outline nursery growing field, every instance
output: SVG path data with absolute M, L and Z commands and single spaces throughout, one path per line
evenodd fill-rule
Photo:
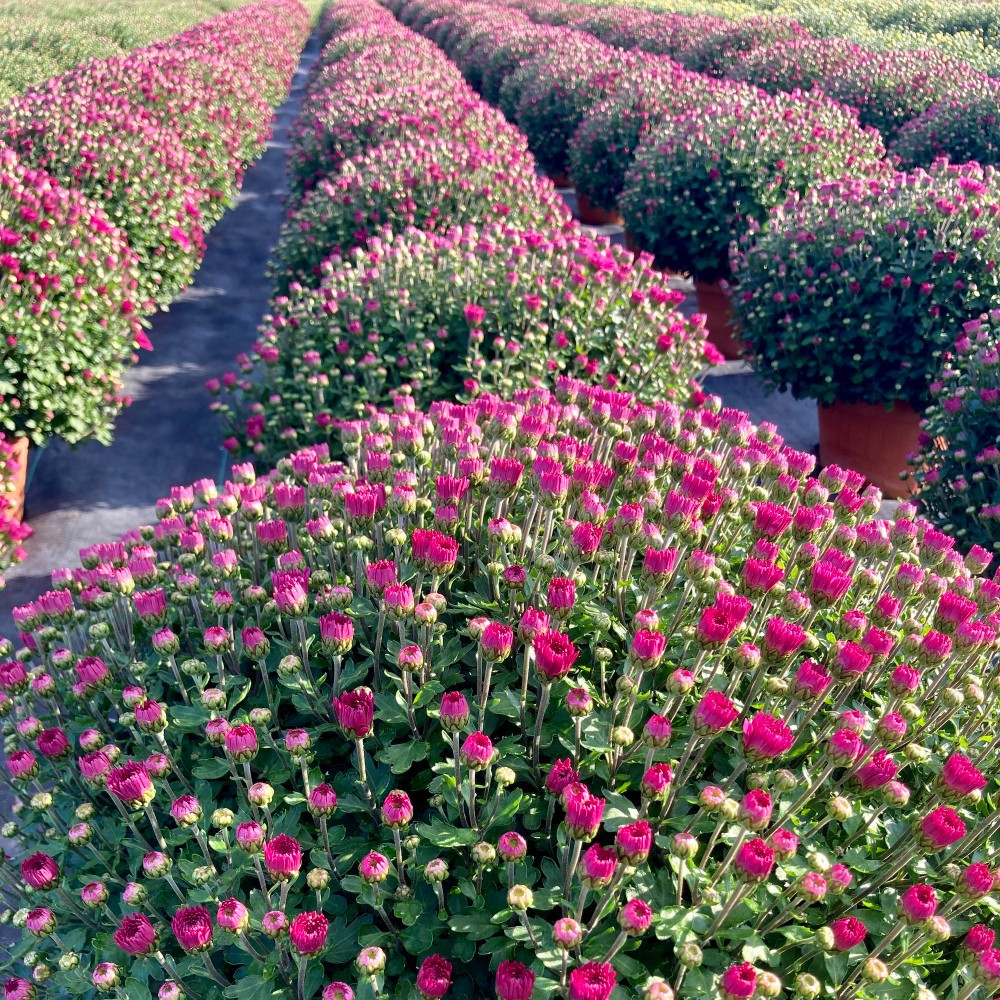
M 139 349 L 152 347 L 149 319 L 191 285 L 208 244 L 269 138 L 273 111 L 298 77 L 302 96 L 289 134 L 283 227 L 271 251 L 269 307 L 228 370 L 208 374 L 203 434 L 167 447 L 225 452 L 219 478 L 167 484 L 119 539 L 94 539 L 11 612 L 15 633 L 0 642 L 1 783 L 14 803 L 0 873 L 0 919 L 20 932 L 3 963 L 5 999 L 228 1000 L 991 1000 L 999 989 L 1000 568 L 1000 92 L 989 74 L 993 27 L 977 5 L 855 5 L 831 12 L 844 31 L 807 31 L 821 13 L 807 5 L 744 19 L 546 0 L 330 0 L 317 20 L 296 0 L 252 0 L 129 53 L 68 70 L 0 106 L 0 481 L 14 486 L 29 444 L 116 442 Z M 792 446 L 786 428 L 751 418 L 706 380 L 729 355 L 765 385 L 816 403 L 819 453 Z M 0 512 L 0 565 L 30 554 L 14 504 Z M 969 59 L 934 46 L 961 28 Z M 171 393 L 169 364 L 148 390 Z
M 85 59 L 124 54 L 150 41 L 178 32 L 193 23 L 239 6 L 243 0 L 133 0 L 125 3 L 88 2 L 64 3 L 45 0 L 3 0 L 0 4 L 0 100 L 71 66 Z

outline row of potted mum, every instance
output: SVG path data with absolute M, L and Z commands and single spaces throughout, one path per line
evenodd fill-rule
M 88 438 L 109 442 L 117 413 L 129 402 L 122 385 L 124 372 L 150 344 L 144 330 L 144 317 L 167 303 L 190 281 L 204 250 L 204 234 L 234 198 L 246 166 L 262 151 L 273 104 L 285 91 L 310 22 L 306 9 L 292 0 L 259 0 L 124 57 L 91 61 L 35 87 L 0 106 L 0 279 L 4 284 L 0 328 L 5 340 L 0 367 L 0 431 L 19 448 L 58 436 L 72 445 Z
M 569 147 L 588 183 L 595 164 L 616 172 L 612 188 L 621 183 L 620 203 L 634 243 L 655 253 L 659 264 L 694 275 L 701 305 L 719 334 L 715 343 L 733 357 L 750 347 L 757 368 L 770 384 L 819 401 L 823 461 L 861 465 L 885 491 L 904 496 L 913 484 L 900 481 L 907 453 L 916 449 L 919 416 L 940 358 L 962 322 L 995 304 L 993 228 L 985 224 L 994 203 L 989 194 L 965 207 L 964 186 L 993 188 L 993 173 L 974 167 L 959 181 L 940 168 L 899 175 L 888 165 L 879 137 L 838 104 L 797 94 L 774 97 L 750 90 L 727 94 L 728 85 L 695 83 L 685 92 L 690 75 L 666 68 L 662 75 L 643 73 L 585 115 Z M 830 209 L 870 236 L 852 249 L 850 268 L 841 268 L 833 254 L 843 253 L 835 232 L 818 242 L 812 226 L 787 232 L 784 201 L 797 205 L 818 201 L 817 214 Z M 865 204 L 887 190 L 907 191 L 904 214 L 874 225 L 854 198 L 854 191 L 871 191 Z M 753 269 L 729 261 L 729 242 L 743 234 L 761 265 Z M 828 271 L 845 286 L 833 299 L 819 293 L 810 276 Z M 733 338 L 734 321 L 724 288 L 710 287 L 721 278 L 729 283 L 742 340 Z M 954 222 L 928 228 L 920 223 L 923 212 Z M 577 44 L 569 28 L 565 30 L 570 50 Z M 919 339 L 911 336 L 914 317 L 918 318 Z M 950 188 L 957 187 L 958 201 L 950 201 Z M 806 293 L 794 285 L 805 280 Z
M 703 332 L 675 311 L 683 297 L 643 258 L 581 234 L 548 180 L 539 179 L 522 135 L 474 94 L 440 51 L 376 8 L 366 7 L 356 21 L 332 34 L 312 75 L 293 138 L 290 162 L 293 189 L 288 219 L 274 254 L 275 299 L 251 354 L 238 359 L 240 369 L 210 383 L 227 424 L 226 447 L 275 459 L 293 442 L 303 445 L 324 440 L 338 420 L 357 418 L 405 391 L 418 405 L 468 392 L 544 384 L 562 373 L 587 374 L 614 388 L 642 387 L 660 398 L 684 399 L 707 364 Z

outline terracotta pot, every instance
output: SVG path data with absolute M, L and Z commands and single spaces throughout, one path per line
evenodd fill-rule
M 899 474 L 907 470 L 906 454 L 917 451 L 920 415 L 908 403 L 897 401 L 889 411 L 881 405 L 864 403 L 836 403 L 818 408 L 820 441 L 819 446 L 819 459 L 824 466 L 834 464 L 863 473 L 886 497 L 903 498 L 911 496 L 912 478 L 902 481 Z
M 17 464 L 17 468 L 13 475 L 13 492 L 5 494 L 7 501 L 11 508 L 9 512 L 18 522 L 22 520 L 24 509 L 24 498 L 27 475 L 29 440 L 25 437 L 9 439 L 14 449 L 11 457 Z
M 624 238 L 626 249 L 635 254 L 641 253 L 641 248 L 638 244 L 634 236 L 626 229 L 624 232 Z
M 572 189 L 573 185 L 572 181 L 566 174 L 550 174 L 549 179 L 557 189 Z
M 743 355 L 743 346 L 739 338 L 728 296 L 724 290 L 721 281 L 711 283 L 695 281 L 695 287 L 698 311 L 707 315 L 708 341 L 716 347 L 727 360 L 740 359 Z
M 610 225 L 621 225 L 623 216 L 616 210 L 606 210 L 594 205 L 587 195 L 577 192 L 577 213 L 579 221 L 584 224 L 597 226 Z

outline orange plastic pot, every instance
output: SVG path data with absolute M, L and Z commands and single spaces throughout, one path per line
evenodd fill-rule
M 713 283 L 695 281 L 695 288 L 698 310 L 707 316 L 706 326 L 709 342 L 715 346 L 727 360 L 734 360 L 743 357 L 743 346 L 739 338 L 729 299 L 720 280 Z
M 908 470 L 906 455 L 918 450 L 919 423 L 922 415 L 905 402 L 897 401 L 890 410 L 879 404 L 837 402 L 829 406 L 819 406 L 819 459 L 824 466 L 834 464 L 863 473 L 885 496 L 898 499 L 911 496 L 912 478 L 901 479 L 900 474 Z
M 610 225 L 619 225 L 623 222 L 621 214 L 615 210 L 609 211 L 596 206 L 585 194 L 577 193 L 577 212 L 579 221 L 584 224 L 597 226 Z
M 27 437 L 19 437 L 9 442 L 13 445 L 13 451 L 10 457 L 17 464 L 17 468 L 14 472 L 12 481 L 13 491 L 6 494 L 9 516 L 13 516 L 18 522 L 22 521 L 24 510 L 24 500 L 27 476 L 29 441 Z

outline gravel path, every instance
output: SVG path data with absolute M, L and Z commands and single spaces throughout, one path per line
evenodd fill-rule
M 33 475 L 27 497 L 27 517 L 36 534 L 27 542 L 28 559 L 6 573 L 7 585 L 0 593 L 0 635 L 15 636 L 10 610 L 48 589 L 51 569 L 78 564 L 78 549 L 99 541 L 112 540 L 131 528 L 154 520 L 154 503 L 175 485 L 218 476 L 222 464 L 221 433 L 203 382 L 232 367 L 233 357 L 250 346 L 270 295 L 265 272 L 271 246 L 276 242 L 283 217 L 289 128 L 298 112 L 307 73 L 319 50 L 314 38 L 305 49 L 287 101 L 277 110 L 273 137 L 264 155 L 247 173 L 238 202 L 208 234 L 206 255 L 193 285 L 165 312 L 153 316 L 150 337 L 155 347 L 128 374 L 125 386 L 135 401 L 119 418 L 113 445 L 86 444 L 73 450 L 57 442 L 32 455 Z

